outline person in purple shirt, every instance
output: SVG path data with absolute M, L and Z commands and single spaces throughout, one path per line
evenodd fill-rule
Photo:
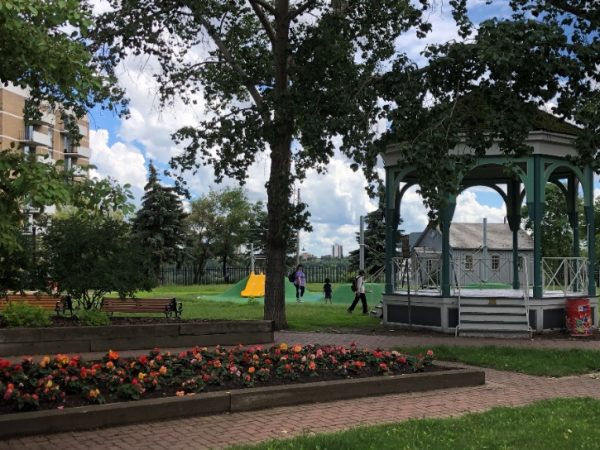
M 295 274 L 294 283 L 296 290 L 296 299 L 298 303 L 302 302 L 301 298 L 303 297 L 305 290 L 306 280 L 306 276 L 303 270 L 303 266 L 298 264 Z

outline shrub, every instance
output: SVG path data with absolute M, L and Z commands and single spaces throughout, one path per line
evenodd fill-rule
M 17 327 L 21 326 L 28 327 L 36 327 L 49 326 L 51 323 L 48 312 L 42 308 L 25 303 L 11 303 L 5 310 L 3 314 L 5 323 L 9 326 Z
M 103 312 L 95 310 L 85 310 L 78 312 L 77 316 L 79 321 L 84 325 L 91 326 L 99 326 L 110 325 L 110 320 L 107 314 Z

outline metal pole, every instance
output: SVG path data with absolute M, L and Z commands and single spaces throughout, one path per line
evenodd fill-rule
M 487 282 L 488 278 L 487 268 L 488 258 L 487 234 L 487 218 L 483 218 L 483 278 L 483 283 Z
M 298 229 L 297 232 L 297 243 L 296 262 L 297 267 L 300 263 L 300 229 Z M 300 188 L 298 188 L 297 197 L 297 205 L 301 204 L 300 203 Z
M 255 273 L 255 260 L 253 244 L 252 242 L 250 245 L 250 272 L 251 274 Z
M 359 259 L 359 269 L 364 271 L 365 267 L 365 256 L 364 245 L 365 247 L 364 238 L 364 216 L 360 216 L 360 232 Z

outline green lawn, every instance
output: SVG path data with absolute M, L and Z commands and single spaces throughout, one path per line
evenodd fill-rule
M 540 376 L 552 376 L 557 377 L 578 374 L 584 374 L 600 370 L 600 351 L 573 349 L 564 350 L 548 349 L 530 349 L 488 346 L 473 347 L 437 346 L 433 347 L 402 348 L 402 352 L 418 354 L 431 348 L 434 352 L 436 359 L 461 362 L 466 364 Z
M 470 414 L 457 418 L 412 420 L 395 424 L 355 428 L 350 430 L 336 433 L 300 437 L 287 440 L 272 441 L 254 446 L 231 447 L 232 449 L 275 450 L 348 450 L 447 449 L 525 449 L 529 450 L 566 449 L 596 449 L 600 447 L 600 401 L 589 399 L 562 399 L 558 400 L 543 401 L 527 407 L 509 408 L 505 407 L 496 408 L 484 413 Z
M 221 293 L 228 289 L 230 285 L 179 286 L 175 285 L 159 287 L 150 292 L 140 292 L 135 295 L 139 297 L 175 297 L 183 303 L 183 318 L 225 319 L 238 320 L 249 319 L 263 319 L 263 303 L 259 301 L 240 303 L 210 300 L 201 297 Z M 300 331 L 321 331 L 344 328 L 349 329 L 362 329 L 367 330 L 380 328 L 379 320 L 369 316 L 363 316 L 360 312 L 360 305 L 351 316 L 345 310 L 350 305 L 340 304 L 327 305 L 320 303 L 310 303 L 306 302 L 301 304 L 291 303 L 286 303 L 286 311 L 289 329 Z M 314 289 L 313 285 L 309 285 L 309 289 Z

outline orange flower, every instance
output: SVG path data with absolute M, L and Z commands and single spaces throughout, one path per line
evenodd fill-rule
M 163 376 L 167 374 L 167 370 L 166 365 L 165 367 L 164 365 L 160 367 L 159 371 L 160 375 L 164 375 Z
M 293 351 L 296 353 L 298 353 L 302 351 L 302 346 L 298 344 L 297 344 L 293 347 Z
M 48 356 L 44 356 L 40 362 L 39 365 L 40 368 L 45 368 L 50 362 L 50 357 Z
M 108 361 L 106 364 L 106 368 L 110 370 L 114 369 L 114 363 L 112 361 Z
M 316 365 L 314 361 L 311 361 L 308 366 L 309 370 L 314 371 L 316 369 Z
M 99 389 L 91 389 L 88 393 L 88 397 L 91 399 L 97 398 L 100 393 Z
M 119 355 L 118 352 L 111 350 L 109 350 L 108 354 L 108 358 L 111 360 L 117 360 L 119 359 Z
M 175 395 L 180 397 L 185 395 L 185 392 L 183 391 L 178 391 L 175 393 L 177 394 Z
M 249 367 L 248 372 L 248 373 L 253 374 L 255 372 L 255 368 L 253 367 Z
M 288 345 L 286 343 L 282 343 L 279 345 L 279 349 L 284 351 L 288 349 Z

